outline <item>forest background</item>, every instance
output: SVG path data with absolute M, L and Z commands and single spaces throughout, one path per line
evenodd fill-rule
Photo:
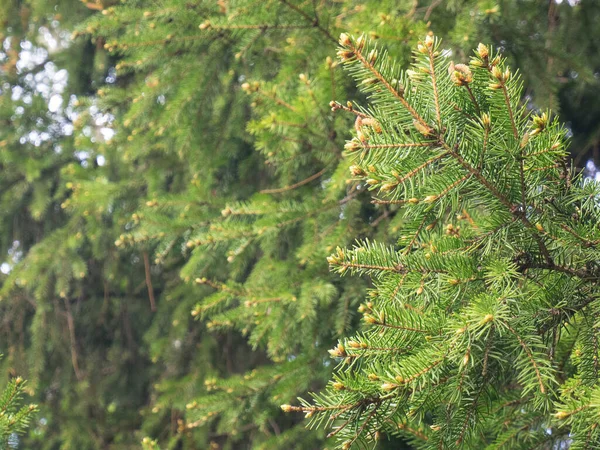
M 279 406 L 324 388 L 335 365 L 326 351 L 363 326 L 357 311 L 367 295 L 369 280 L 330 273 L 326 259 L 335 249 L 368 237 L 393 244 L 402 224 L 393 206 L 372 204 L 372 195 L 349 176 L 350 161 L 342 153 L 354 118 L 329 109 L 329 101 L 363 98 L 336 60 L 339 33 L 367 34 L 407 67 L 415 42 L 434 30 L 456 61 L 466 61 L 480 41 L 499 48 L 524 78 L 524 101 L 531 109 L 553 108 L 569 130 L 573 164 L 594 178 L 600 159 L 600 4 L 595 1 L 456 0 L 440 1 L 213 1 L 185 0 L 142 1 L 6 0 L 0 6 L 0 263 L 2 382 L 26 378 L 25 401 L 39 405 L 27 432 L 10 440 L 12 448 L 61 449 L 124 449 L 157 446 L 170 449 L 219 448 L 322 448 L 332 444 L 323 429 L 308 429 L 301 416 L 284 414 Z M 401 440 L 381 444 L 399 449 Z

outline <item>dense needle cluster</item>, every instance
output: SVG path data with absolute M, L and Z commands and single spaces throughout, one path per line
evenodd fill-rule
M 363 36 L 356 38 L 341 34 L 339 56 L 370 102 L 366 108 L 332 102 L 332 107 L 356 116 L 355 136 L 345 145 L 349 157 L 353 159 L 352 175 L 372 191 L 375 203 L 396 207 L 403 220 L 395 247 L 363 239 L 350 249 L 339 249 L 328 258 L 331 268 L 341 274 L 369 275 L 374 286 L 360 308 L 366 325 L 361 333 L 342 341 L 329 352 L 340 364 L 326 391 L 299 406 L 282 405 L 285 411 L 304 411 L 314 425 L 327 424 L 343 449 L 397 435 L 405 436 L 418 449 L 505 448 L 596 448 L 600 443 L 597 419 L 600 410 L 598 380 L 598 340 L 600 213 L 600 186 L 567 167 L 564 129 L 549 112 L 531 112 L 520 102 L 522 84 L 497 52 L 480 43 L 468 64 L 454 64 L 438 39 L 430 35 L 417 46 L 410 70 L 400 71 L 389 56 Z
M 530 228 L 510 208 L 522 204 L 515 166 L 501 145 L 516 151 L 501 84 L 507 84 L 521 140 L 528 128 L 526 179 L 564 173 L 562 168 L 543 170 L 567 149 L 544 147 L 549 117 L 542 114 L 529 125 L 521 124 L 512 76 L 500 62 L 491 72 L 474 70 L 465 55 L 481 41 L 501 45 L 512 66 L 521 70 L 527 102 L 558 111 L 573 133 L 569 146 L 576 166 L 583 166 L 598 146 L 598 27 L 600 2 L 522 2 L 397 0 L 237 0 L 1 0 L 0 5 L 0 303 L 0 368 L 6 384 L 20 376 L 28 381 L 24 392 L 40 409 L 27 433 L 19 434 L 19 448 L 93 450 L 112 446 L 137 449 L 144 438 L 147 449 L 314 449 L 352 442 L 356 434 L 372 440 L 379 429 L 380 448 L 398 450 L 410 432 L 396 429 L 381 412 L 409 404 L 398 395 L 444 394 L 457 384 L 455 378 L 428 392 L 416 381 L 398 383 L 398 374 L 407 380 L 445 355 L 441 340 L 463 326 L 447 322 L 475 300 L 467 294 L 478 286 L 473 270 L 493 270 L 498 234 L 507 242 L 500 254 L 529 277 L 556 277 L 569 302 L 563 304 L 560 291 L 535 312 L 536 334 L 508 321 L 536 357 L 535 335 L 549 346 L 558 323 L 590 317 L 591 304 L 575 311 L 588 297 L 561 278 L 571 276 L 562 270 L 595 271 L 579 254 L 582 241 L 537 212 L 527 213 Z M 550 406 L 544 418 L 520 416 L 500 426 L 511 410 L 502 410 L 492 422 L 501 431 L 563 442 L 567 431 L 588 436 L 568 422 L 592 411 L 565 401 L 565 407 Z M 371 353 L 383 362 L 364 373 L 381 378 L 353 384 L 343 374 L 319 407 L 337 407 L 331 416 L 307 410 L 314 420 L 333 420 L 333 428 L 305 426 L 304 414 L 286 414 L 279 407 L 324 389 L 337 363 L 348 360 L 354 375 Z M 428 74 L 413 66 L 415 83 L 398 76 L 410 64 L 412 47 L 431 29 L 443 33 L 452 57 L 440 57 L 435 71 L 440 102 L 440 126 Z M 419 380 L 441 384 L 466 353 L 463 341 Z M 442 426 L 442 408 L 431 399 L 422 420 L 395 421 L 436 440 L 430 426 Z M 513 346 L 505 367 L 528 358 L 511 332 L 501 328 L 490 342 L 487 366 L 504 339 Z M 506 206 L 438 144 L 440 137 L 510 201 Z M 565 361 L 569 345 L 585 335 L 561 331 L 551 361 Z M 337 37 L 345 29 L 366 34 L 370 43 L 349 38 L 341 50 L 348 65 L 336 58 Z M 464 242 L 489 258 L 451 257 L 443 248 Z M 360 306 L 372 285 L 369 277 L 345 276 L 329 270 L 327 255 L 335 267 L 347 273 L 364 269 L 377 278 L 373 296 Z M 448 102 L 489 126 L 490 147 L 480 154 L 481 129 Z M 502 393 L 522 387 L 511 375 L 486 381 Z M 371 110 L 357 107 L 366 101 L 344 66 L 360 71 L 358 86 L 374 96 Z M 478 389 L 472 370 L 463 380 L 462 401 Z M 467 424 L 496 413 L 481 406 L 482 393 Z M 486 360 L 481 341 L 473 340 L 469 363 Z M 531 186 L 526 203 L 546 211 L 551 204 L 538 205 L 541 193 Z M 570 228 L 593 243 L 589 219 Z M 559 197 L 553 202 L 569 212 L 583 200 Z M 450 202 L 467 203 L 457 218 L 441 209 Z M 409 114 L 378 74 L 424 119 Z M 534 267 L 548 264 L 534 236 L 544 242 L 555 268 Z M 356 240 L 378 243 L 359 253 L 348 250 Z M 552 362 L 558 374 L 573 374 L 573 363 Z M 589 347 L 580 346 L 586 368 L 594 374 Z M 484 236 L 486 222 L 498 221 L 497 236 Z M 421 42 L 420 62 L 429 68 L 427 42 Z M 2 416 L 9 426 L 20 405 Z M 546 418 L 553 414 L 578 410 L 564 419 Z M 391 70 L 384 48 L 393 55 L 397 70 Z M 484 86 L 497 84 L 492 103 Z M 553 402 L 558 391 L 543 379 Z M 377 71 L 373 72 L 357 59 L 359 54 Z M 353 123 L 356 138 L 345 142 Z M 485 424 L 489 439 L 498 434 Z M 427 363 L 409 362 L 422 356 Z

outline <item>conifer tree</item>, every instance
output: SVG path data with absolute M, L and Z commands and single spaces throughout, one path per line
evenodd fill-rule
M 520 76 L 509 68 L 499 52 L 480 43 L 468 62 L 453 63 L 439 40 L 430 34 L 418 44 L 410 70 L 403 71 L 382 48 L 363 36 L 357 38 L 341 34 L 339 57 L 369 100 L 364 107 L 331 102 L 333 110 L 343 110 L 355 117 L 355 135 L 345 146 L 354 163 L 351 174 L 372 190 L 375 203 L 390 205 L 403 220 L 395 246 L 362 239 L 351 248 L 340 248 L 327 259 L 337 273 L 368 275 L 374 284 L 362 308 L 365 330 L 341 342 L 329 352 L 340 363 L 326 391 L 299 406 L 282 405 L 285 412 L 304 411 L 313 425 L 328 424 L 344 450 L 401 434 L 417 449 L 490 448 L 595 448 L 600 445 L 597 329 L 600 231 L 600 185 L 568 167 L 565 129 L 550 111 L 531 111 L 521 102 L 522 84 Z
M 133 175 L 122 180 L 151 180 L 139 209 L 131 212 L 127 232 L 115 240 L 118 249 L 150 252 L 156 273 L 181 278 L 183 283 L 166 286 L 162 295 L 175 301 L 157 303 L 159 315 L 149 333 L 153 357 L 169 368 L 172 356 L 168 350 L 174 338 L 183 340 L 190 327 L 215 338 L 210 345 L 223 348 L 225 363 L 207 364 L 201 351 L 186 369 L 191 375 L 182 377 L 179 371 L 166 371 L 157 385 L 159 395 L 151 410 L 156 417 L 175 407 L 182 412 L 175 440 L 197 445 L 203 439 L 234 448 L 247 438 L 258 448 L 276 448 L 295 443 L 305 449 L 321 445 L 323 434 L 309 431 L 298 421 L 281 415 L 278 405 L 325 383 L 332 368 L 322 360 L 327 348 L 357 322 L 354 313 L 365 288 L 361 279 L 341 286 L 326 269 L 327 246 L 358 233 L 372 237 L 379 222 L 366 194 L 347 183 L 347 165 L 341 157 L 347 118 L 334 116 L 326 105 L 338 93 L 351 89 L 337 63 L 333 46 L 316 46 L 324 39 L 336 42 L 326 27 L 336 9 L 321 7 L 314 11 L 283 2 L 251 12 L 246 6 L 197 6 L 203 21 L 179 8 L 110 8 L 76 32 L 89 33 L 104 41 L 106 49 L 119 57 L 117 72 L 131 77 L 121 89 L 103 89 L 101 105 L 123 115 L 122 126 L 106 148 L 121 147 L 108 161 L 117 161 Z M 391 30 L 411 24 L 401 18 L 384 25 Z M 190 321 L 194 318 L 206 321 L 207 332 Z M 168 339 L 160 335 L 171 322 L 174 329 Z M 192 352 L 198 341 L 190 340 L 182 353 Z M 148 435 L 159 435 L 148 419 Z M 365 21 L 361 9 L 352 14 Z M 406 44 L 395 45 L 409 55 Z M 184 398 L 179 395 L 183 387 L 190 393 Z M 269 60 L 254 56 L 262 54 L 273 55 Z M 161 96 L 165 109 L 155 105 Z M 77 192 L 70 202 L 82 201 Z M 168 175 L 161 169 L 165 164 L 171 169 Z M 130 94 L 135 105 L 123 100 Z M 258 152 L 245 142 L 253 140 Z M 138 162 L 153 160 L 151 167 Z M 162 64 L 168 54 L 170 65 Z
M 283 415 L 278 405 L 322 388 L 334 368 L 325 351 L 361 326 L 356 311 L 370 281 L 365 278 L 341 278 L 327 270 L 326 256 L 337 246 L 350 246 L 356 238 L 392 245 L 406 220 L 396 204 L 373 203 L 362 179 L 347 179 L 351 160 L 342 155 L 343 141 L 354 116 L 327 111 L 331 99 L 364 99 L 335 60 L 334 38 L 343 30 L 362 32 L 389 49 L 402 67 L 408 63 L 412 43 L 429 28 L 443 32 L 458 61 L 479 39 L 501 45 L 512 62 L 525 70 L 526 95 L 537 105 L 566 106 L 563 117 L 574 129 L 576 146 L 586 158 L 596 142 L 593 101 L 580 113 L 575 106 L 580 91 L 594 92 L 597 53 L 594 46 L 598 8 L 591 1 L 578 5 L 479 0 L 440 2 L 423 1 L 311 2 L 283 1 L 117 0 L 13 0 L 0 2 L 2 95 L 0 105 L 0 251 L 3 372 L 23 374 L 41 410 L 33 432 L 23 439 L 23 448 L 56 449 L 137 448 L 145 435 L 148 448 L 315 448 L 327 446 L 323 428 L 307 430 L 301 415 Z M 50 111 L 47 91 L 39 91 L 36 81 L 64 69 L 68 75 L 59 109 Z M 45 55 L 40 65 L 22 65 L 27 48 Z M 376 124 L 365 121 L 363 133 Z M 60 44 L 48 45 L 47 36 Z

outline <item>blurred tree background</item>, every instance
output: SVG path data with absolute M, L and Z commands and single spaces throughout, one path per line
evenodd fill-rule
M 394 243 L 402 222 L 391 205 L 374 205 L 363 185 L 347 181 L 350 164 L 342 155 L 352 118 L 331 112 L 329 101 L 361 97 L 336 62 L 337 38 L 341 31 L 369 35 L 407 66 L 413 44 L 430 30 L 443 37 L 453 61 L 466 61 L 479 41 L 498 47 L 524 75 L 525 101 L 532 109 L 552 107 L 571 132 L 573 163 L 595 177 L 595 164 L 600 164 L 600 5 L 597 1 L 461 0 L 391 1 L 203 0 L 5 0 L 0 6 L 0 287 L 2 378 L 9 388 L 18 375 L 28 379 L 25 391 L 40 408 L 27 433 L 10 441 L 13 448 L 88 450 L 139 448 L 143 438 L 145 447 L 173 449 L 294 448 L 314 449 L 329 446 L 324 430 L 308 430 L 299 418 L 282 414 L 279 406 L 323 387 L 334 368 L 327 352 L 339 338 L 361 328 L 356 310 L 366 295 L 368 280 L 342 279 L 329 271 L 325 258 L 335 248 L 367 237 Z M 388 442 L 389 448 L 403 448 L 401 442 Z

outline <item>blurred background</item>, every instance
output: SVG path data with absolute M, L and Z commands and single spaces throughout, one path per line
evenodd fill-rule
M 335 59 L 339 33 L 368 34 L 404 69 L 410 61 L 412 47 L 430 31 L 442 38 L 449 60 L 466 63 L 479 41 L 500 49 L 523 79 L 523 107 L 534 111 L 552 109 L 568 129 L 573 165 L 596 179 L 600 154 L 600 2 L 593 0 L 407 0 L 396 1 L 308 0 L 3 0 L 0 5 L 0 320 L 1 384 L 21 375 L 28 380 L 26 401 L 40 405 L 26 433 L 9 436 L 7 448 L 54 450 L 159 448 L 171 449 L 328 448 L 326 431 L 305 429 L 302 417 L 282 414 L 279 406 L 318 391 L 329 379 L 334 365 L 327 352 L 340 338 L 361 328 L 356 311 L 367 294 L 368 280 L 344 279 L 329 273 L 325 257 L 334 250 L 366 236 L 393 243 L 402 225 L 392 206 L 373 205 L 367 192 L 348 181 L 348 164 L 342 152 L 353 118 L 329 111 L 330 100 L 364 102 Z M 384 440 L 380 448 L 410 448 L 410 439 L 403 432 Z

